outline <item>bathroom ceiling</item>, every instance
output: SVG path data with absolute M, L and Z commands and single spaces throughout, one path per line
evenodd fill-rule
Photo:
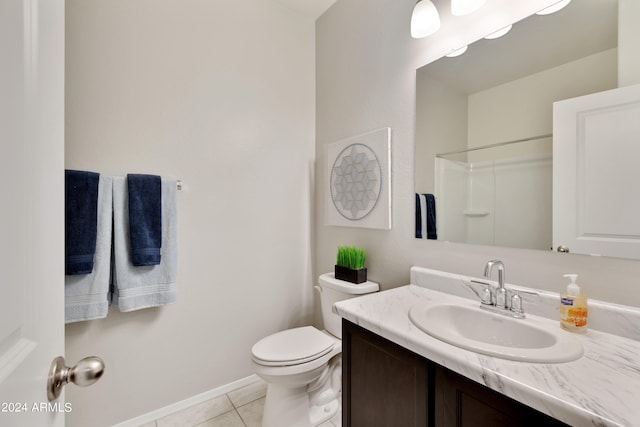
M 469 46 L 468 51 L 459 57 L 442 59 L 428 65 L 429 75 L 465 93 L 473 93 L 495 86 L 498 82 L 510 81 L 617 46 L 617 27 L 618 9 L 616 0 L 581 0 L 572 2 L 564 9 L 554 14 L 543 16 L 534 15 L 530 18 L 514 24 L 513 28 L 506 36 L 493 40 L 481 40 Z
M 291 9 L 292 9 L 310 17 L 314 20 L 324 13 L 336 0 L 275 0 Z

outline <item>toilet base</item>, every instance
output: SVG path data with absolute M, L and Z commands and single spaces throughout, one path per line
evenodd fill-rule
M 281 387 L 271 384 L 268 387 L 264 408 L 262 423 L 262 427 L 316 427 L 323 423 L 335 419 L 340 421 L 341 415 L 341 395 L 332 401 L 320 406 L 309 406 L 309 394 L 306 387 L 292 388 Z
M 280 427 L 284 426 L 299 427 L 311 427 L 309 416 L 309 400 L 308 393 L 305 386 L 292 388 L 269 384 L 265 401 L 262 424 L 262 427 Z
M 334 356 L 320 373 L 316 375 L 316 379 L 309 384 L 269 383 L 266 396 L 263 415 L 262 427 L 316 427 L 330 420 L 337 426 L 341 426 L 341 355 Z M 334 420 L 338 421 L 337 425 Z
M 321 406 L 316 406 L 312 407 L 309 413 L 310 421 L 310 426 L 316 427 L 323 423 L 327 422 L 332 421 L 336 427 L 341 427 L 341 403 L 339 398 L 325 405 Z M 335 424 L 337 420 L 340 424 Z

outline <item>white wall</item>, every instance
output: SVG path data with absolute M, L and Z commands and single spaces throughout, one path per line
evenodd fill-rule
M 482 274 L 486 260 L 499 257 L 505 262 L 507 282 L 560 291 L 564 286 L 563 273 L 572 272 L 579 273 L 583 289 L 593 298 L 640 306 L 640 295 L 635 288 L 640 271 L 640 262 L 636 261 L 554 253 L 539 251 L 447 243 L 414 239 L 414 170 L 413 166 L 415 105 L 415 69 L 439 57 L 452 48 L 465 44 L 502 27 L 550 4 L 554 0 L 531 0 L 516 2 L 509 0 L 492 0 L 474 14 L 456 19 L 444 15 L 440 32 L 426 39 L 412 40 L 409 33 L 409 24 L 414 1 L 362 0 L 339 0 L 317 22 L 316 43 L 317 79 L 316 216 L 321 217 L 324 207 L 323 145 L 336 140 L 384 126 L 392 127 L 393 230 L 382 231 L 324 226 L 321 221 L 316 222 L 316 272 L 329 271 L 333 264 L 336 247 L 340 244 L 361 245 L 369 250 L 368 267 L 371 280 L 380 282 L 383 290 L 408 283 L 410 266 L 417 265 L 477 276 Z M 448 2 L 436 1 L 441 11 Z
M 417 193 L 433 193 L 435 188 L 434 179 L 434 159 L 437 154 L 463 150 L 467 150 L 468 95 L 457 90 L 431 77 L 425 72 L 418 71 L 416 75 L 417 87 L 416 101 L 415 154 L 416 159 L 415 174 L 415 189 Z M 456 160 L 462 160 L 459 156 L 455 156 Z
M 617 49 L 610 49 L 574 61 L 469 95 L 468 127 L 469 131 L 469 148 L 499 143 L 542 135 L 551 134 L 553 129 L 553 102 L 615 88 L 617 87 Z M 474 160 L 483 159 L 477 152 Z
M 179 272 L 177 305 L 128 313 L 110 312 L 107 319 L 67 325 L 66 357 L 70 364 L 91 353 L 104 358 L 106 375 L 91 388 L 67 387 L 67 400 L 73 404 L 67 426 L 106 426 L 125 420 L 253 374 L 249 349 L 259 338 L 282 329 L 312 322 L 313 298 L 311 267 L 311 209 L 314 148 L 314 21 L 271 0 L 135 0 L 67 0 L 66 32 L 66 167 L 120 176 L 130 172 L 151 173 L 184 180 L 185 190 L 178 193 Z
M 640 39 L 640 26 L 637 25 L 640 20 L 640 3 L 636 0 L 619 0 L 619 31 L 618 35 L 620 68 L 619 69 L 619 85 L 622 87 L 636 84 L 640 84 L 640 57 L 637 52 Z

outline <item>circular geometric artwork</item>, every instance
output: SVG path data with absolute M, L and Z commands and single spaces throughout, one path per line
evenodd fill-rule
M 339 153 L 334 162 L 331 172 L 330 183 L 331 197 L 338 212 L 345 218 L 351 220 L 359 220 L 368 215 L 376 205 L 382 189 L 382 171 L 380 163 L 374 151 L 364 144 L 355 143 L 346 147 Z

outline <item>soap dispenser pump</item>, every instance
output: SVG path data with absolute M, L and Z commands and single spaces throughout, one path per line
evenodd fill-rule
M 587 329 L 588 307 L 587 299 L 586 295 L 582 294 L 580 288 L 576 282 L 577 278 L 577 274 L 565 274 L 564 277 L 567 277 L 571 280 L 566 289 L 566 293 L 561 294 L 560 299 L 560 321 L 561 327 L 568 331 L 585 333 Z

